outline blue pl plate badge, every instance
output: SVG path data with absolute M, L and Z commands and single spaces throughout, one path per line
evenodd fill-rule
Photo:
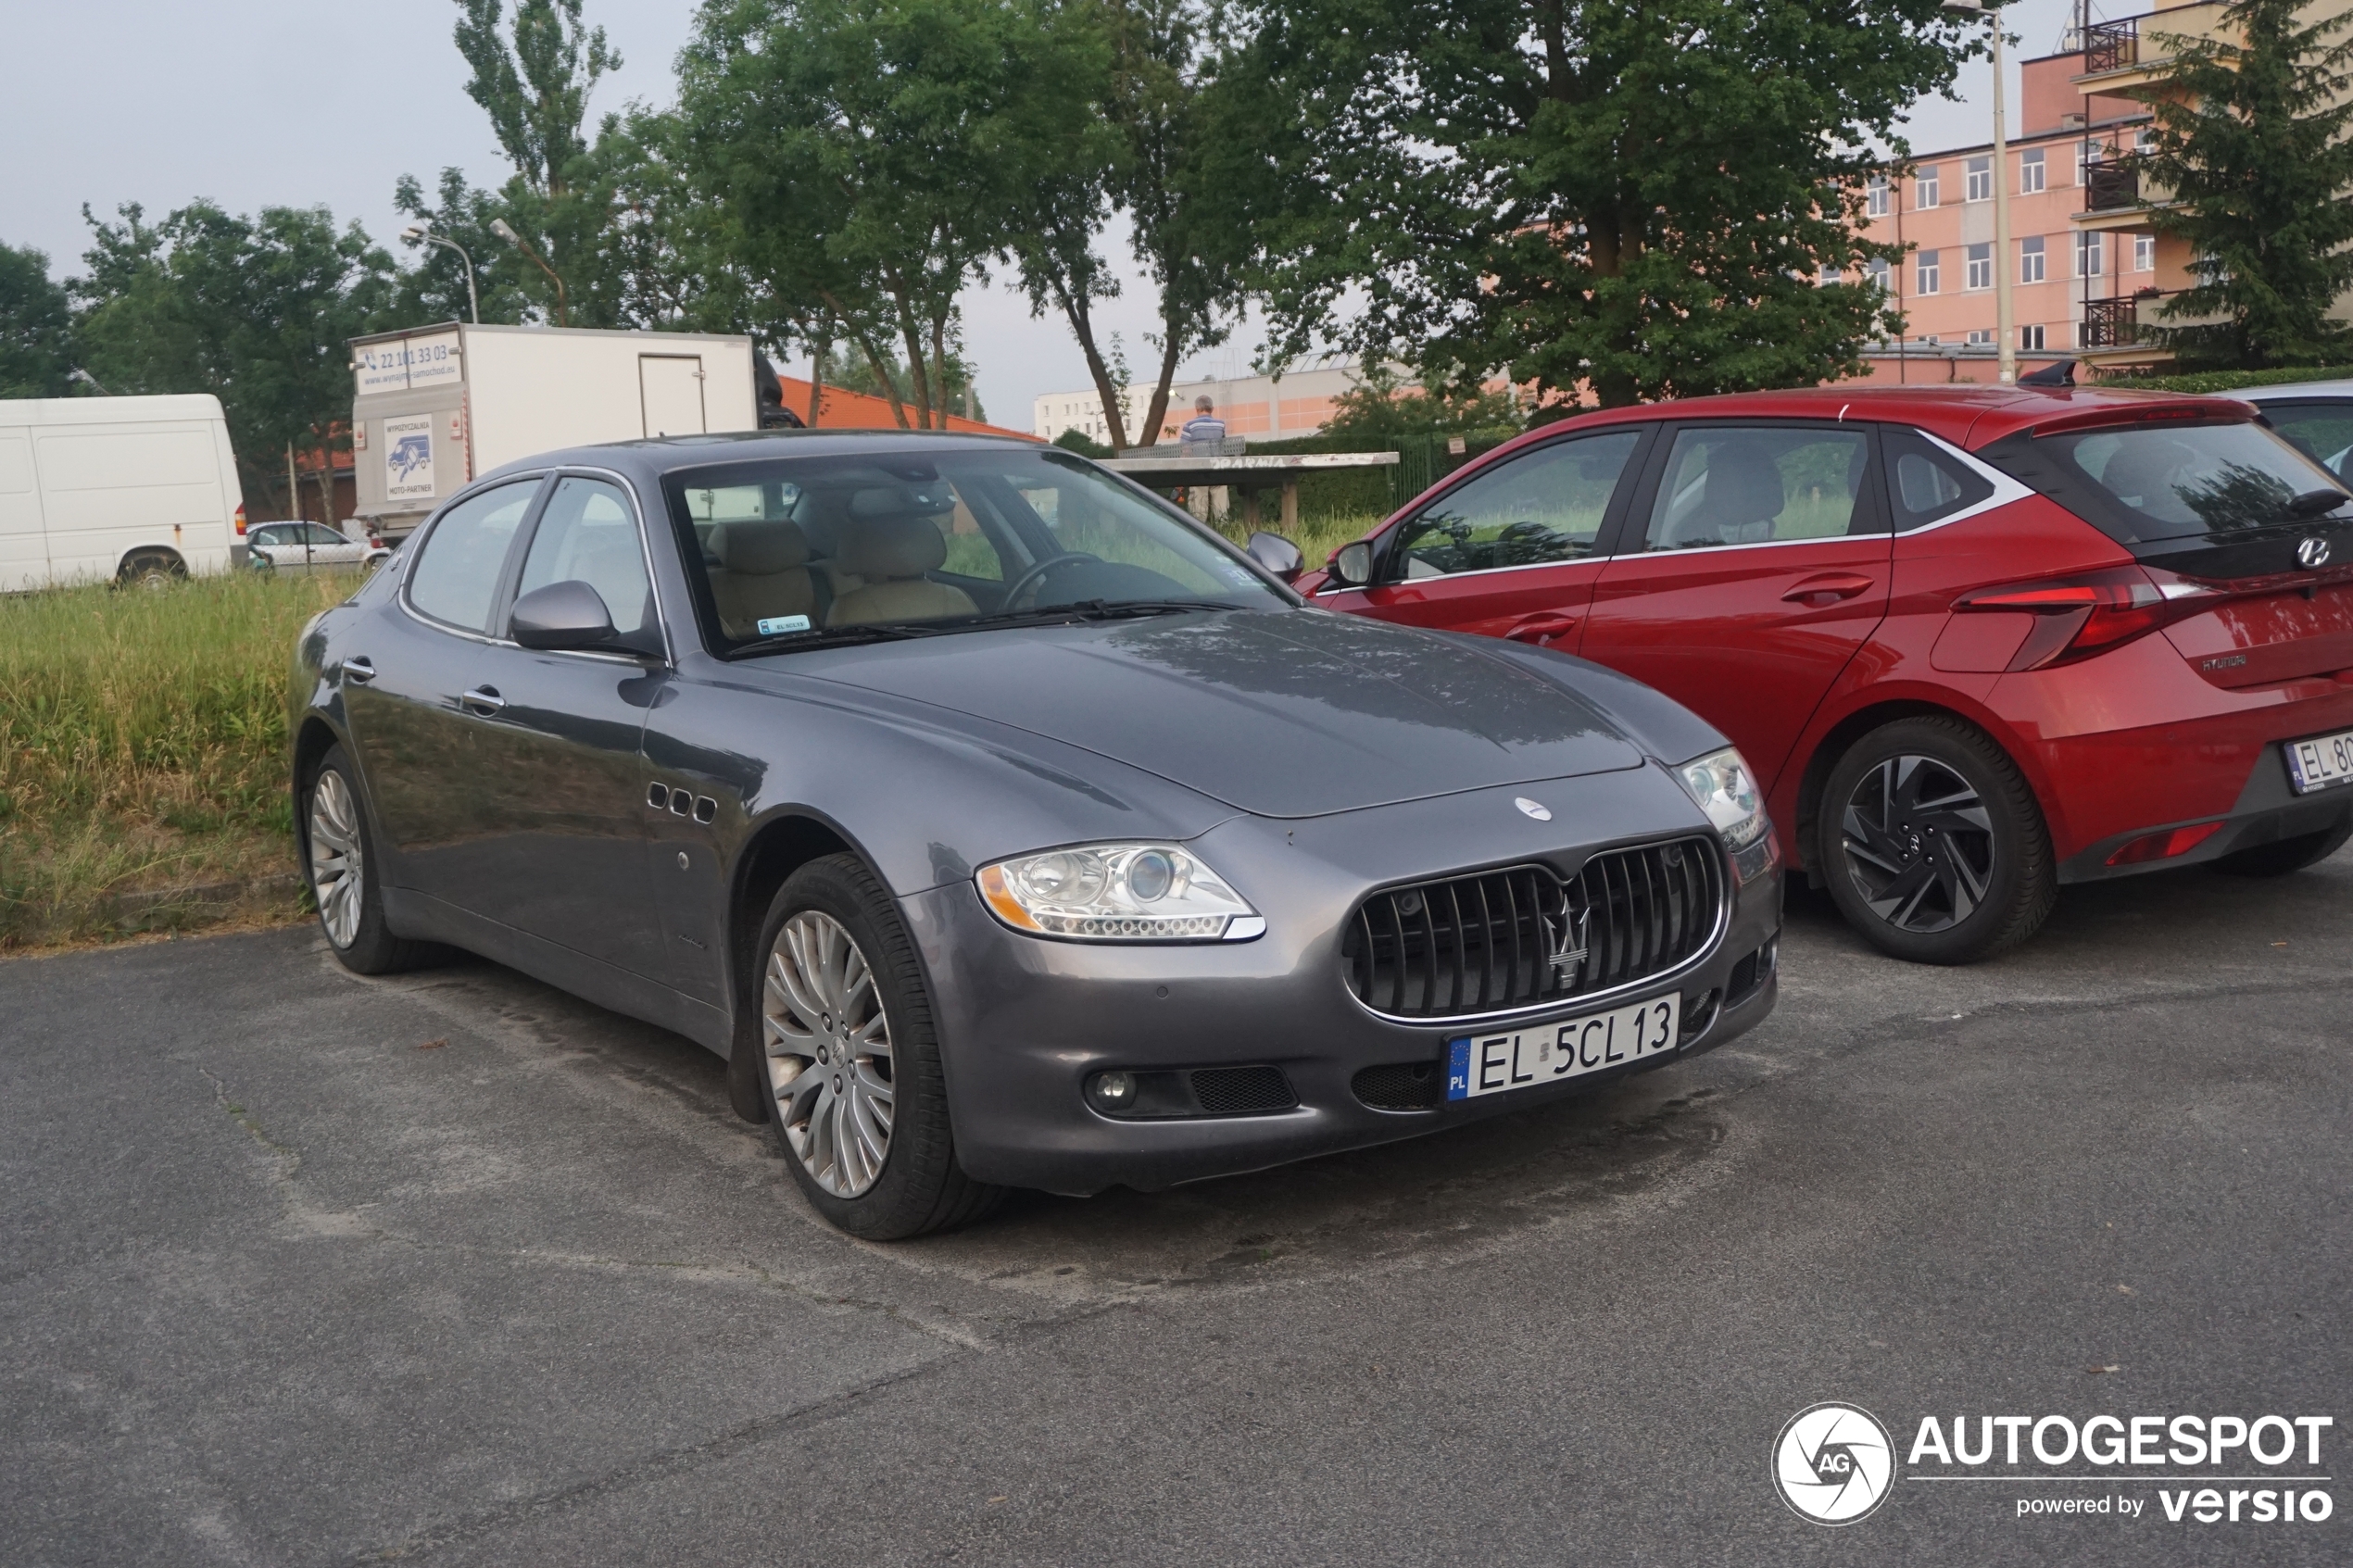
M 1467 1098 L 1470 1084 L 1470 1038 L 1463 1037 L 1449 1042 L 1449 1053 L 1447 1085 L 1447 1099 Z
M 757 631 L 762 636 L 809 631 L 812 626 L 808 615 L 797 614 L 784 617 L 761 618 L 757 622 Z

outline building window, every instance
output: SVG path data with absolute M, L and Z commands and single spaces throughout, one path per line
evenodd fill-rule
M 1892 270 L 1889 262 L 1883 258 L 1875 258 L 1867 263 L 1866 273 L 1869 282 L 1876 287 L 1882 295 L 1892 292 Z
M 1971 329 L 1967 335 L 1967 344 L 1970 346 L 1992 346 L 1994 343 L 1994 331 L 1990 329 Z
M 2153 129 L 2144 129 L 2135 133 L 2133 144 L 2135 153 L 2146 154 L 2155 151 L 2157 144 L 2157 132 Z
M 1916 209 L 1936 208 L 1940 204 L 1940 171 L 1938 166 L 1931 165 L 1919 170 L 1916 177 Z
M 2020 177 L 2019 189 L 2021 194 L 2038 194 L 2045 189 L 2045 157 L 2044 149 L 2036 148 L 2022 153 L 2020 161 Z
M 2154 272 L 2156 264 L 2156 237 L 2151 234 L 2134 235 L 2133 249 L 2133 271 L 2138 272 Z
M 1869 178 L 1866 187 L 1866 216 L 1869 218 L 1881 218 L 1889 215 L 1891 208 L 1889 182 L 1885 176 L 1879 175 Z
M 2085 182 L 2086 163 L 2093 160 L 2093 149 L 2088 140 L 2079 140 L 2074 146 L 2074 183 L 2081 188 Z
M 2018 330 L 2018 347 L 2022 350 L 2041 351 L 2046 348 L 2046 331 L 2043 324 L 2020 326 Z
M 2077 237 L 2076 275 L 2080 278 L 2095 278 L 2104 275 L 2104 235 L 2097 232 L 2079 233 Z
M 1921 295 L 1932 295 L 1940 293 L 1940 252 L 1936 250 L 1921 250 L 1917 256 L 1915 293 Z
M 1993 246 L 1989 242 L 1967 245 L 1965 255 L 1965 287 L 1971 291 L 1990 289 L 1994 283 Z
M 2044 236 L 2029 236 L 2020 241 L 2019 281 L 2021 284 L 2040 283 L 2045 280 L 2045 242 Z
M 1991 157 L 1969 157 L 1965 164 L 1965 201 L 1971 203 L 1991 200 L 1993 194 L 1993 172 Z

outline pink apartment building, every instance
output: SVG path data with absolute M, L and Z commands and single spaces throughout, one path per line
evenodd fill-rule
M 2132 76 L 2135 25 L 2165 24 L 2161 14 L 2092 27 L 2084 49 L 2021 62 L 2020 131 L 1997 170 L 1991 144 L 1917 154 L 1908 169 L 1871 182 L 1867 194 L 1866 237 L 1907 246 L 1903 261 L 1872 268 L 1906 319 L 1903 341 L 1873 349 L 1866 379 L 1894 383 L 1994 379 L 1996 268 L 2009 270 L 2021 372 L 2057 358 L 2081 358 L 2096 368 L 2118 369 L 2163 358 L 2137 340 L 2161 297 L 2188 285 L 2186 245 L 2154 234 L 2139 204 L 2135 152 L 2145 145 L 2153 118 L 2144 104 L 2096 90 Z M 1996 179 L 2008 182 L 2010 242 L 2007 255 L 1996 255 L 1994 193 Z

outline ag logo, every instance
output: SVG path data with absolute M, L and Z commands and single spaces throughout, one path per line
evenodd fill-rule
M 1792 1510 L 1811 1522 L 1832 1526 L 1855 1523 L 1869 1515 L 1882 1503 L 1892 1487 L 1895 1466 L 1893 1443 L 1885 1428 L 1869 1411 L 1843 1403 L 1824 1402 L 1799 1412 L 1781 1430 L 1773 1449 L 1774 1478 L 1780 1496 Z

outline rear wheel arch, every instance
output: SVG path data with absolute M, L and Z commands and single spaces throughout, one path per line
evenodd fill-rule
M 1812 884 L 1821 886 L 1817 825 L 1823 791 L 1837 763 L 1857 741 L 1886 723 L 1906 718 L 1932 717 L 1955 719 L 1984 733 L 1984 727 L 1964 713 L 1923 699 L 1878 702 L 1847 714 L 1824 734 L 1808 756 L 1800 778 L 1793 822 L 1797 867 L 1806 871 Z M 2000 743 L 1989 734 L 1985 737 L 1998 746 Z
M 119 565 L 115 580 L 119 584 L 130 584 L 147 580 L 157 571 L 169 579 L 185 579 L 188 574 L 186 560 L 178 551 L 168 546 L 144 546 L 126 551 Z

